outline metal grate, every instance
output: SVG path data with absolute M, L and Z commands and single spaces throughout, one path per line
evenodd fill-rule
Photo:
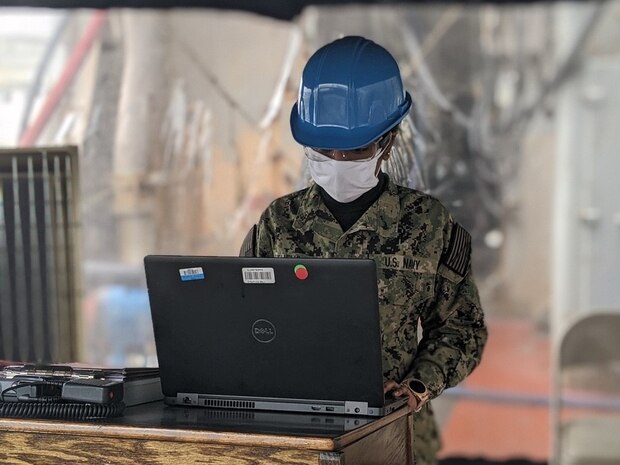
M 77 335 L 77 215 L 77 147 L 64 148 L 0 150 L 0 358 L 10 360 L 46 362 L 70 361 L 76 359 Z
M 244 401 L 224 400 L 220 400 L 208 399 L 204 402 L 206 407 L 228 408 L 255 409 L 255 403 L 251 401 Z

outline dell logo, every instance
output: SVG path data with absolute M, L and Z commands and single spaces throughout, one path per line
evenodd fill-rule
M 270 328 L 263 328 L 255 327 L 254 329 L 254 333 L 257 335 L 265 335 L 270 336 L 274 334 L 272 329 Z
M 252 336 L 259 342 L 263 343 L 267 343 L 272 342 L 275 338 L 276 334 L 276 330 L 274 325 L 270 321 L 263 319 L 259 319 L 253 323 L 252 328 Z

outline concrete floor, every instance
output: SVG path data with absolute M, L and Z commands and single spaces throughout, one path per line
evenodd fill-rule
M 435 402 L 443 435 L 443 446 L 439 457 L 481 457 L 498 461 L 518 458 L 546 462 L 549 456 L 550 442 L 549 412 L 547 406 L 516 402 L 512 403 L 465 399 L 450 395 L 449 391 Z M 483 391 L 504 394 L 512 393 L 539 399 L 548 396 L 550 383 L 550 349 L 548 337 L 538 329 L 533 322 L 522 320 L 489 320 L 489 339 L 481 364 L 461 387 L 471 392 Z

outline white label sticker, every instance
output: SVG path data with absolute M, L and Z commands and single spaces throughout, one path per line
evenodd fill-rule
M 202 267 L 198 267 L 194 268 L 179 269 L 179 273 L 182 281 L 202 280 L 205 279 L 204 273 Z
M 275 283 L 275 273 L 273 268 L 242 268 L 243 278 L 243 282 L 247 284 L 270 284 Z

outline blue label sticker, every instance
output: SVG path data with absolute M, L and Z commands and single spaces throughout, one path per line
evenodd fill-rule
M 202 268 L 200 267 L 195 268 L 179 269 L 179 273 L 182 281 L 204 280 L 205 276 Z

